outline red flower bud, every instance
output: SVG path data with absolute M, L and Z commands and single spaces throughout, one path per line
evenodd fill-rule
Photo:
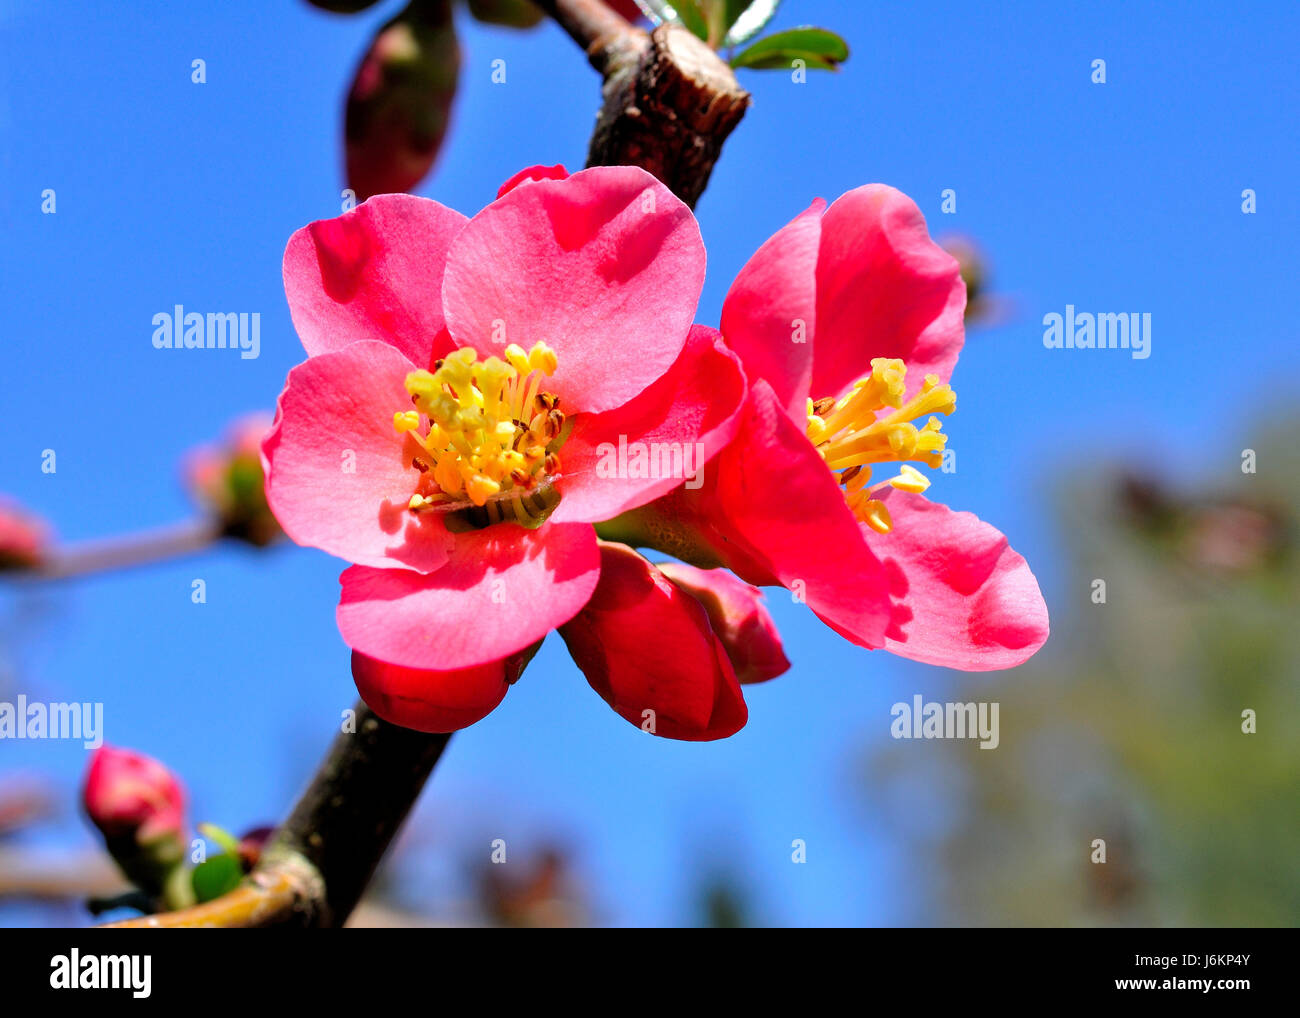
M 184 839 L 185 792 L 177 778 L 160 762 L 142 754 L 105 745 L 95 752 L 85 778 L 83 796 L 86 812 L 107 839 L 114 840 L 129 836 L 138 844 L 159 841 L 165 838 Z
M 0 496 L 0 571 L 11 569 L 29 569 L 40 565 L 46 554 L 49 530 L 45 522 L 32 515 L 12 500 Z
M 762 682 L 782 674 L 789 669 L 790 663 L 784 653 L 780 635 L 762 600 L 759 589 L 740 580 L 730 573 L 722 569 L 705 570 L 679 563 L 662 563 L 657 567 L 669 579 L 696 598 L 705 609 L 714 632 L 722 644 L 733 666 L 738 681 L 743 684 Z
M 445 136 L 459 71 L 460 55 L 449 4 L 443 1 L 418 12 L 409 8 L 380 30 L 359 67 L 347 99 L 345 114 L 346 168 L 348 184 L 360 202 L 376 194 L 410 192 L 430 171 Z
M 588 604 L 559 630 L 573 658 L 593 688 L 624 719 L 650 733 L 679 740 L 704 741 L 728 737 L 744 726 L 749 715 L 731 664 L 700 603 L 634 551 L 619 543 L 601 542 L 601 578 Z

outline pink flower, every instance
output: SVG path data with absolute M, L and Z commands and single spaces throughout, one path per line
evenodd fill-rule
M 15 501 L 0 495 L 0 571 L 12 569 L 28 569 L 38 567 L 45 558 L 49 543 L 49 528 L 43 520 L 33 515 Z
M 113 840 L 125 837 L 140 845 L 165 839 L 181 841 L 185 834 L 185 793 L 180 783 L 162 763 L 142 754 L 105 745 L 96 750 L 84 780 L 83 799 L 87 814 L 108 839 Z
M 710 466 L 702 488 L 682 488 L 610 528 L 628 539 L 681 548 L 680 557 L 729 566 L 751 583 L 784 585 L 798 593 L 822 620 L 856 644 L 966 671 L 1005 668 L 1024 662 L 1049 635 L 1046 607 L 1031 569 L 997 530 L 967 512 L 957 512 L 923 496 L 931 481 L 910 464 L 940 467 L 946 440 L 939 417 L 955 410 L 955 395 L 947 384 L 963 342 L 964 289 L 956 260 L 930 241 L 922 214 L 907 196 L 881 184 L 851 190 L 828 207 L 820 200 L 767 241 L 741 270 L 725 300 L 720 324 L 727 344 L 742 360 L 751 388 L 737 437 Z
M 471 220 L 427 198 L 381 194 L 336 219 L 314 223 L 292 236 L 283 271 L 292 316 L 309 358 L 291 371 L 263 449 L 268 503 L 290 538 L 356 563 L 343 573 L 338 626 L 355 653 L 354 674 L 372 709 L 395 722 L 434 731 L 468 724 L 492 710 L 509 684 L 510 659 L 577 614 L 598 587 L 602 561 L 592 525 L 660 496 L 681 482 L 682 474 L 607 469 L 612 449 L 691 450 L 705 461 L 731 440 L 745 392 L 744 374 L 715 331 L 691 325 L 704 271 L 704 250 L 693 215 L 664 186 L 639 168 L 610 166 L 566 175 L 562 168 L 532 168 L 512 178 L 490 205 Z

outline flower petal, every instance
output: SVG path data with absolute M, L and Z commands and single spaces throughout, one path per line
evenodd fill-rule
M 440 299 L 444 269 L 450 245 L 468 221 L 466 217 L 431 200 L 403 194 L 376 195 L 342 216 L 313 223 L 293 233 L 284 255 L 283 276 L 293 323 L 309 356 L 337 350 L 354 341 L 373 340 L 392 344 L 418 366 L 427 367 L 444 324 Z M 440 346 L 450 345 L 443 333 Z
M 501 353 L 510 342 L 527 349 L 542 340 L 558 354 L 559 370 L 547 387 L 560 395 L 571 411 L 597 412 L 621 406 L 669 369 L 685 341 L 703 282 L 705 254 L 697 223 L 689 209 L 655 178 L 637 167 L 589 168 L 563 180 L 541 180 L 513 189 L 475 216 L 460 234 L 448 261 L 442 296 L 447 325 L 458 346 L 472 346 L 482 356 Z
M 740 271 L 726 297 L 721 314 L 721 330 L 729 347 L 739 355 L 748 378 L 767 380 L 780 401 L 797 421 L 804 419 L 812 374 L 817 301 L 816 278 L 822 215 L 827 203 L 819 198 L 811 206 L 766 241 Z
M 396 348 L 375 341 L 353 344 L 338 352 L 314 356 L 291 370 L 279 401 L 275 423 L 262 444 L 267 502 L 285 532 L 294 542 L 318 548 L 360 565 L 401 566 L 428 572 L 445 563 L 451 538 L 434 514 L 411 514 L 405 509 L 418 480 L 405 441 L 393 428 L 393 413 L 411 405 L 403 381 L 413 366 Z
M 851 383 L 869 372 L 872 357 L 902 358 L 908 366 L 908 396 L 918 389 L 929 372 L 947 382 L 962 345 L 965 290 L 956 259 L 930 240 L 924 218 L 914 202 L 900 191 L 875 183 L 848 192 L 832 203 L 823 216 L 817 270 L 817 307 L 811 392 L 815 398 L 840 395 Z
M 899 608 L 885 642 L 889 651 L 921 662 L 969 671 L 1004 669 L 1023 663 L 1041 647 L 1049 635 L 1048 612 L 1036 579 L 1023 557 L 1010 548 L 1004 535 L 969 512 L 959 512 L 915 494 L 892 490 L 881 496 L 892 516 L 893 528 L 887 536 L 868 531 L 867 538 L 889 572 L 891 592 Z
M 571 436 L 560 451 L 562 501 L 551 518 L 556 521 L 600 522 L 655 498 L 684 482 L 699 487 L 704 466 L 730 441 L 738 425 L 738 414 L 746 394 L 745 379 L 736 356 L 727 349 L 716 330 L 694 325 L 683 351 L 665 375 L 624 406 L 599 414 L 579 414 Z
M 547 523 L 534 532 L 507 523 L 457 535 L 447 563 L 432 575 L 405 570 L 352 567 L 341 575 L 342 595 L 336 616 L 343 639 L 354 649 L 388 663 L 421 669 L 450 670 L 485 664 L 527 647 L 573 616 L 584 605 L 597 585 L 600 562 L 594 532 L 589 525 Z
M 775 577 L 821 616 L 831 620 L 861 646 L 881 647 L 891 613 L 883 568 L 864 540 L 837 482 L 809 440 L 789 418 L 769 385 L 761 380 L 753 385 L 737 436 L 718 458 L 716 486 L 703 507 L 715 530 L 741 546 L 741 555 L 723 554 L 723 562 L 749 581 L 763 585 Z M 750 574 L 748 560 L 763 562 L 769 576 Z
M 559 630 L 574 659 L 595 691 L 624 719 L 659 736 L 688 741 L 705 741 L 728 737 L 745 725 L 748 715 L 741 690 L 724 649 L 711 630 L 707 615 L 699 603 L 624 544 L 601 543 L 601 580 L 587 606 Z
M 780 635 L 758 588 L 744 582 L 722 569 L 703 570 L 683 563 L 665 561 L 656 567 L 675 584 L 693 596 L 705 608 L 713 631 L 722 644 L 742 685 L 766 681 L 782 674 L 789 669 L 790 663 L 784 653 Z
M 385 720 L 404 727 L 430 733 L 452 732 L 476 723 L 498 706 L 518 672 L 508 668 L 511 659 L 504 659 L 468 668 L 450 671 L 420 670 L 385 663 L 353 650 L 352 671 L 360 696 L 375 713 Z

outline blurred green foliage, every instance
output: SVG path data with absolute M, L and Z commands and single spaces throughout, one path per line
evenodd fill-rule
M 1073 560 L 1068 580 L 1068 608 L 1053 618 L 1054 637 L 1034 661 L 1008 673 L 957 676 L 948 692 L 927 691 L 932 698 L 1000 702 L 1001 745 L 984 752 L 973 741 L 889 742 L 868 760 L 867 788 L 899 832 L 928 897 L 915 922 L 966 925 L 1292 926 L 1300 919 L 1300 815 L 1296 796 L 1300 765 L 1300 560 L 1293 547 L 1300 524 L 1300 419 L 1271 425 L 1253 441 L 1255 474 L 1225 462 L 1214 479 L 1173 491 L 1149 479 L 1084 465 L 1063 492 L 1060 515 Z M 1094 863 L 1094 839 L 1105 840 L 1106 862 Z M 1255 713 L 1255 734 L 1242 732 L 1247 709 Z M 1106 581 L 1104 604 L 1093 599 L 1097 579 Z

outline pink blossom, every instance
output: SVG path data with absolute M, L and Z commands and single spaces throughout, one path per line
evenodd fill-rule
M 340 217 L 300 229 L 289 242 L 283 269 L 292 316 L 309 358 L 291 371 L 263 451 L 269 505 L 289 537 L 355 563 L 343 573 L 338 619 L 363 694 L 381 716 L 429 731 L 461 726 L 491 711 L 507 686 L 505 660 L 532 646 L 583 608 L 600 581 L 602 559 L 592 525 L 664 495 L 681 477 L 610 476 L 600 469 L 602 450 L 618 443 L 691 446 L 710 458 L 732 438 L 746 387 L 738 361 L 713 330 L 691 325 L 703 278 L 705 253 L 693 215 L 662 184 L 637 167 L 609 167 L 565 175 L 562 168 L 532 168 L 511 179 L 495 201 L 471 220 L 427 198 L 381 194 Z
M 914 660 L 968 670 L 1003 669 L 1027 660 L 1048 638 L 1048 613 L 1032 571 L 993 526 L 923 496 L 931 481 L 905 461 L 940 467 L 946 440 L 939 417 L 955 410 L 955 397 L 948 383 L 963 342 L 964 288 L 956 260 L 930 240 L 922 214 L 907 196 L 881 184 L 851 190 L 828 207 L 820 199 L 766 242 L 742 269 L 725 300 L 720 323 L 726 343 L 742 360 L 751 387 L 736 439 L 713 461 L 700 489 L 681 488 L 635 515 L 634 525 L 672 538 L 710 564 L 726 564 L 751 583 L 788 586 L 833 629 L 860 646 L 886 649 Z M 899 470 L 895 477 L 872 477 L 882 467 Z

